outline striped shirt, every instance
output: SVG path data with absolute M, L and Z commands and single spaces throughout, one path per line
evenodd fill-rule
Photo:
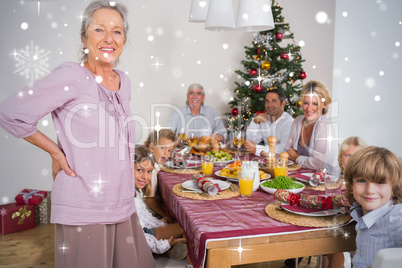
M 376 254 L 380 249 L 398 247 L 402 247 L 402 204 L 392 205 L 392 201 L 389 201 L 388 203 L 362 216 L 362 211 L 360 207 L 357 207 L 357 203 L 352 204 L 355 209 L 350 214 L 357 223 L 355 227 L 357 233 L 356 240 L 356 254 L 353 259 L 353 266 L 359 268 L 365 268 L 371 266 Z

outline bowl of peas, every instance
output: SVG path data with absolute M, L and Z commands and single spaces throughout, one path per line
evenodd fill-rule
M 305 186 L 303 183 L 294 181 L 291 179 L 285 176 L 278 176 L 274 178 L 275 179 L 265 181 L 260 183 L 261 189 L 270 194 L 274 194 L 278 189 L 282 189 L 296 194 L 301 192 L 304 190 Z

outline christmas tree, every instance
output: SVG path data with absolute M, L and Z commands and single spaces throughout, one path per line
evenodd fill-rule
M 302 64 L 303 60 L 300 52 L 300 46 L 295 45 L 292 32 L 290 32 L 289 26 L 282 15 L 282 7 L 274 1 L 272 1 L 272 12 L 275 24 L 275 28 L 269 31 L 265 31 L 254 34 L 254 40 L 251 47 L 245 46 L 246 60 L 240 61 L 244 67 L 244 71 L 239 70 L 235 71 L 238 74 L 245 80 L 242 84 L 235 82 L 237 88 L 233 91 L 238 95 L 230 101 L 231 113 L 229 113 L 228 130 L 239 129 L 246 127 L 256 114 L 265 111 L 265 96 L 268 91 L 277 88 L 283 91 L 286 97 L 286 102 L 285 111 L 295 117 L 301 114 L 299 98 L 302 85 L 302 81 L 306 78 L 306 74 L 302 68 Z

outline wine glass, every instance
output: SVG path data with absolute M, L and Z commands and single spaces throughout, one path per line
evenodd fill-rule
M 191 148 L 197 143 L 197 140 L 195 134 L 196 133 L 190 132 L 187 140 L 187 143 L 190 147 Z M 191 153 L 190 152 L 190 156 L 187 158 L 192 160 L 193 158 L 193 157 Z M 191 151 L 191 149 L 189 150 Z
M 186 133 L 185 133 L 184 129 L 181 129 L 178 133 L 178 137 L 181 141 L 180 140 L 180 145 L 178 146 L 183 146 L 183 141 L 184 141 L 186 137 Z
M 238 158 L 240 162 L 240 148 L 243 144 L 245 140 L 245 134 L 244 130 L 236 130 L 234 133 L 233 139 L 233 143 L 236 147 L 237 145 L 237 160 Z

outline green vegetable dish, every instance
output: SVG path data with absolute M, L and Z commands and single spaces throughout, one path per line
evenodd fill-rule
M 228 153 L 221 150 L 219 151 L 213 151 L 207 152 L 207 155 L 213 156 L 215 159 L 215 161 L 228 161 L 233 160 L 233 159 L 232 155 Z
M 276 189 L 281 189 L 285 190 L 298 189 L 303 187 L 304 186 L 295 182 L 291 179 L 285 176 L 278 176 L 273 179 L 274 180 L 269 180 L 262 183 L 261 185 L 262 185 L 265 187 Z

